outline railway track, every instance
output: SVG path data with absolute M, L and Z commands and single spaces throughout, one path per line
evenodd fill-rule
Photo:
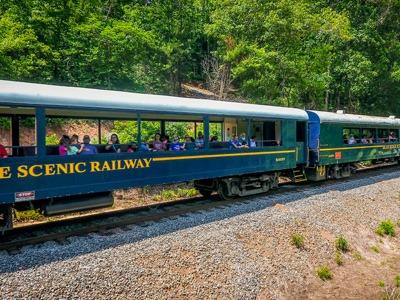
M 149 206 L 112 211 L 99 214 L 75 217 L 67 219 L 17 227 L 0 237 L 0 250 L 13 251 L 27 245 L 31 245 L 43 243 L 49 241 L 57 241 L 62 242 L 69 237 L 85 235 L 91 233 L 103 233 L 116 228 L 123 228 L 129 225 L 137 224 L 145 226 L 149 222 L 154 222 L 167 218 L 176 217 L 187 214 L 197 212 L 239 204 L 246 203 L 260 196 L 258 195 L 229 200 L 219 200 L 218 195 L 213 195 L 207 199 L 200 197 L 149 205 Z M 314 183 L 305 183 L 295 185 L 291 183 L 282 184 L 285 188 L 271 191 L 267 194 L 271 196 L 286 193 L 295 193 L 311 187 L 324 186 L 328 187 L 338 181 L 331 180 Z M 388 170 L 397 168 L 397 164 L 384 164 L 377 167 L 362 168 L 350 178 L 339 180 L 345 182 L 373 175 L 378 175 Z

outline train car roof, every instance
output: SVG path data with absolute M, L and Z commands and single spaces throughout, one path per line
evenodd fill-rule
M 332 123 L 369 125 L 367 124 L 376 125 L 400 126 L 400 119 L 392 117 L 385 117 L 371 116 L 351 114 L 347 114 L 339 112 L 337 113 L 322 111 L 306 111 L 309 115 L 309 121 L 318 121 L 322 124 L 323 123 Z
M 306 112 L 299 109 L 221 101 L 145 94 L 126 92 L 107 90 L 60 86 L 11 81 L 0 80 L 0 106 L 23 107 L 35 107 L 40 106 L 51 108 L 55 113 L 58 110 L 65 112 L 66 109 L 80 110 L 89 110 L 84 113 L 89 115 L 91 110 L 93 115 L 99 117 L 99 111 L 117 111 L 122 112 L 133 111 L 143 113 L 158 113 L 174 115 L 180 114 L 205 115 L 264 118 L 308 120 L 308 116 Z

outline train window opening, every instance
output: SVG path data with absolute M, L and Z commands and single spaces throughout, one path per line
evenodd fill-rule
M 376 130 L 372 128 L 363 128 L 361 131 L 361 138 L 360 142 L 363 144 L 366 144 L 373 143 L 375 138 L 375 132 Z
M 389 141 L 389 129 L 383 128 L 385 129 L 382 128 L 378 129 L 378 133 L 377 138 L 379 143 L 385 143 Z
M 12 141 L 11 122 L 11 118 L 9 117 L 0 117 L 0 145 L 2 145 L 7 153 L 8 156 L 11 156 L 13 154 L 12 147 L 13 146 Z
M 280 146 L 282 145 L 281 132 L 281 122 L 279 121 L 264 121 L 263 124 L 263 146 Z
M 305 142 L 306 132 L 305 133 L 306 126 L 306 122 L 298 121 L 296 123 L 296 141 L 299 142 Z
M 360 143 L 361 141 L 361 130 L 358 128 L 344 128 L 343 131 L 343 143 L 346 144 L 353 144 Z

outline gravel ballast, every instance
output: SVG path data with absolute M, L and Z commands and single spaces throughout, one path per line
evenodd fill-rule
M 311 187 L 299 192 L 285 186 L 287 193 L 271 196 L 266 195 L 239 204 L 140 226 L 133 225 L 106 235 L 92 234 L 88 236 L 68 238 L 68 243 L 49 242 L 42 245 L 25 247 L 17 253 L 0 252 L 0 266 L 1 298 L 6 299 L 36 298 L 51 299 L 196 299 L 212 298 L 233 299 L 264 299 L 321 298 L 317 291 L 322 291 L 327 298 L 341 296 L 341 289 L 334 289 L 335 281 L 346 280 L 344 272 L 348 268 L 361 271 L 371 265 L 379 276 L 388 277 L 394 272 L 400 273 L 399 264 L 391 262 L 390 258 L 396 257 L 400 260 L 398 235 L 392 238 L 377 236 L 374 231 L 381 220 L 390 219 L 396 221 L 400 219 L 400 171 L 391 172 L 345 182 L 333 182 L 327 186 Z M 350 243 L 351 252 L 344 254 L 345 265 L 341 267 L 335 266 L 335 238 L 343 234 Z M 332 283 L 323 283 L 315 274 L 315 269 L 321 265 L 329 265 L 335 274 Z M 371 297 L 379 293 L 375 279 L 359 286 L 360 291 Z M 292 233 L 301 233 L 305 239 L 305 249 L 298 249 L 290 243 Z M 385 257 L 389 267 L 382 271 L 373 264 L 382 265 L 380 257 Z M 382 251 L 378 254 L 369 250 L 376 243 Z M 350 289 L 357 295 L 357 285 Z

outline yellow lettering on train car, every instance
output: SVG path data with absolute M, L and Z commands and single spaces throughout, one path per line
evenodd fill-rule
M 98 162 L 93 161 L 91 162 L 90 163 L 90 172 L 100 172 L 100 163 Z
M 11 173 L 11 167 L 0 167 L 0 179 L 7 179 L 11 178 L 12 174 Z
M 20 178 L 24 178 L 28 176 L 29 175 L 28 170 L 28 166 L 26 165 L 22 165 L 17 168 L 18 173 L 17 177 Z
M 28 171 L 30 176 L 35 177 L 39 177 L 43 175 L 43 165 L 31 165 L 33 166 L 29 167 Z
M 69 173 L 68 166 L 69 168 L 69 164 L 57 164 L 56 167 L 57 171 L 57 175 L 63 174 L 67 174 Z
M 84 173 L 86 172 L 85 165 L 86 167 L 86 163 L 84 162 L 80 162 L 76 164 L 75 165 L 75 170 L 73 170 L 77 173 Z M 81 168 L 82 166 L 83 168 L 83 169 Z
M 127 169 L 132 169 L 136 167 L 136 165 L 137 159 L 132 160 L 132 159 L 128 160 L 124 160 L 125 165 Z
M 152 160 L 151 158 L 149 159 L 143 159 L 145 163 L 145 167 L 148 168 L 150 167 L 150 164 Z
M 52 176 L 56 174 L 56 171 L 55 164 L 46 164 L 45 167 L 45 176 Z

